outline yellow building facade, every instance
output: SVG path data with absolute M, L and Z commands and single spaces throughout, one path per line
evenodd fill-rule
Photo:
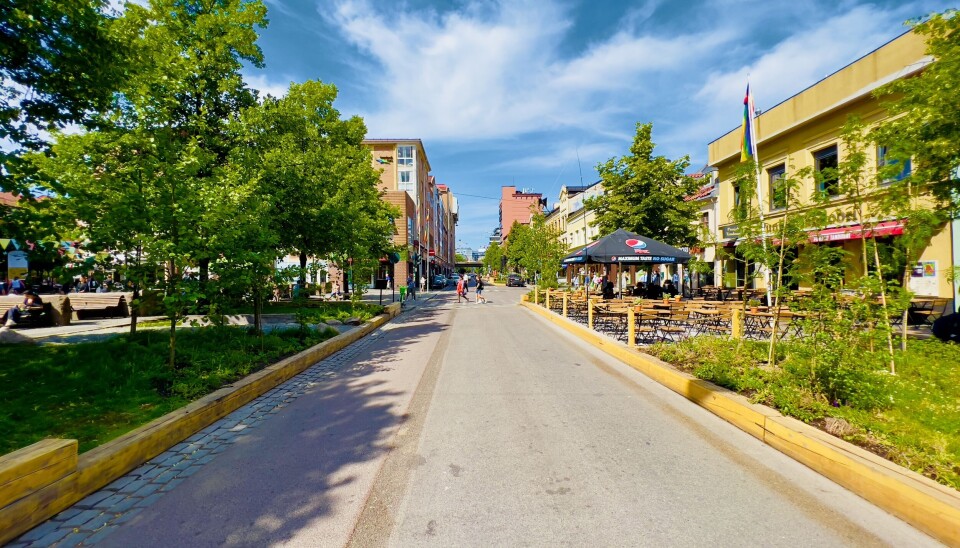
M 778 181 L 808 167 L 815 172 L 836 166 L 848 153 L 841 139 L 842 128 L 851 116 L 857 116 L 869 128 L 886 119 L 889 115 L 872 93 L 883 84 L 920 73 L 931 60 L 926 54 L 923 36 L 908 32 L 759 115 L 756 120 L 757 149 L 760 171 L 758 188 L 750 192 L 759 203 L 767 223 L 775 225 L 784 216 L 782 193 L 776 192 Z M 735 259 L 738 231 L 731 215 L 741 195 L 734 183 L 740 158 L 742 131 L 739 127 L 710 143 L 708 149 L 709 164 L 718 170 L 719 188 L 717 196 L 717 284 L 764 288 L 764 278 L 751 275 L 749 267 Z M 813 177 L 806 177 L 798 191 L 797 204 L 812 204 L 816 192 L 828 194 L 827 214 L 830 224 L 822 230 L 811 230 L 810 245 L 841 246 L 855 257 L 861 254 L 863 232 L 851 210 L 853 201 L 845 195 L 832 195 L 835 190 L 829 183 L 817 185 Z M 910 278 L 911 290 L 918 294 L 954 299 L 955 287 L 946 274 L 955 265 L 952 224 L 946 222 L 937 232 L 920 258 L 922 274 Z M 894 238 L 904 230 L 901 220 L 893 218 L 868 218 L 877 235 Z M 884 148 L 867 146 L 867 160 L 872 176 L 884 161 Z M 853 260 L 847 270 L 848 279 L 862 274 L 859 261 Z M 882 184 L 875 192 L 885 192 Z M 904 170 L 910 170 L 909 163 L 905 163 Z
M 558 199 L 551 211 L 546 216 L 546 225 L 557 234 L 559 239 L 567 249 L 583 246 L 599 237 L 599 230 L 593 225 L 596 218 L 596 211 L 588 210 L 584 207 L 584 201 L 589 198 L 594 198 L 604 193 L 603 186 L 601 180 L 591 185 L 561 187 Z

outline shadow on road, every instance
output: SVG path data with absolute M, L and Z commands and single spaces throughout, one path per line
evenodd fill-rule
M 438 320 L 446 311 L 432 307 L 421 307 L 403 314 L 389 323 L 368 344 L 358 343 L 325 360 L 326 367 L 297 401 L 237 440 L 232 448 L 211 462 L 205 469 L 105 540 L 107 545 L 183 545 L 186 539 L 190 545 L 261 545 L 287 542 L 296 538 L 298 543 L 324 545 L 345 540 L 334 535 L 351 531 L 355 514 L 344 509 L 355 508 L 377 474 L 374 461 L 390 450 L 392 434 L 408 420 L 401 412 L 417 381 L 395 382 L 403 376 L 404 357 L 416 342 L 448 327 Z

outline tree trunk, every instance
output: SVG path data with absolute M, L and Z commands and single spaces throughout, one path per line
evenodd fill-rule
M 208 258 L 203 258 L 198 260 L 199 272 L 199 283 L 200 295 L 198 303 L 201 312 L 205 313 L 209 311 L 210 298 L 208 294 L 210 259 Z
M 172 310 L 168 310 L 168 314 L 170 322 L 169 347 L 169 367 L 174 370 L 175 362 L 176 334 L 176 326 L 179 309 L 176 308 Z M 179 288 L 179 273 L 176 268 L 175 262 L 171 259 L 168 263 L 168 271 L 169 281 L 168 286 L 173 295 L 177 295 Z M 178 297 L 173 300 L 175 308 L 181 305 Z
M 306 286 L 306 274 L 307 260 L 308 258 L 306 253 L 302 252 L 299 255 L 300 270 L 299 277 L 299 284 L 302 292 Z
M 262 337 L 263 332 L 262 327 L 263 292 L 259 290 L 254 290 L 254 329 L 256 333 Z
M 905 352 L 907 348 L 907 339 L 909 314 L 909 305 L 904 308 L 902 315 L 901 330 L 901 351 Z M 902 279 L 902 289 L 905 291 L 909 291 L 908 286 L 911 274 L 911 267 L 909 259 L 906 264 Z M 910 258 L 909 250 L 907 250 L 906 257 Z
M 778 267 L 776 287 L 776 291 L 774 294 L 774 304 L 775 308 L 773 324 L 773 328 L 771 332 L 768 357 L 768 366 L 775 366 L 775 351 L 778 333 L 778 328 L 781 315 L 780 287 L 782 286 L 783 268 L 785 256 L 786 225 L 787 219 L 787 214 L 785 211 L 782 223 L 782 228 L 780 242 L 780 247 L 778 257 Z
M 891 375 L 896 375 L 892 335 L 892 328 L 890 324 L 886 297 L 886 293 L 883 276 L 881 269 L 881 263 L 875 238 L 871 238 L 874 249 L 874 260 L 878 278 L 880 284 L 881 298 L 881 302 L 883 313 L 883 317 L 886 328 L 888 352 L 889 356 L 890 371 Z M 864 245 L 867 243 L 864 240 Z
M 174 370 L 175 367 L 175 359 L 176 337 L 176 316 L 170 318 L 170 326 L 169 349 L 169 367 Z
M 138 301 L 140 297 L 140 281 L 139 276 L 141 264 L 141 259 L 142 247 L 137 245 L 135 262 L 137 275 L 134 279 L 133 294 L 129 306 L 131 319 L 130 330 L 130 334 L 133 335 L 137 332 L 137 326 L 139 314 L 139 305 Z
M 130 335 L 136 335 L 139 312 L 138 300 L 140 296 L 139 289 L 139 282 L 135 280 L 131 300 L 133 301 L 129 305 L 131 322 L 130 325 Z

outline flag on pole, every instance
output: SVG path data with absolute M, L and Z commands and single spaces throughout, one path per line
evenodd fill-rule
M 741 161 L 745 161 L 750 157 L 756 157 L 755 112 L 753 97 L 750 92 L 750 87 L 748 82 L 745 97 L 743 102 L 744 106 L 742 128 Z

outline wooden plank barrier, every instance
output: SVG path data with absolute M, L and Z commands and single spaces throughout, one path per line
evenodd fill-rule
M 46 439 L 0 457 L 0 509 L 75 472 L 78 460 L 78 444 L 76 440 L 58 439 Z

